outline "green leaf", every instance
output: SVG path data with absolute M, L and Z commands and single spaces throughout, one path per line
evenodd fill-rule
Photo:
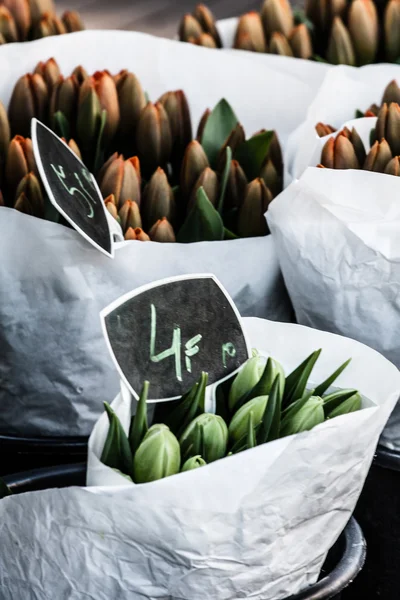
M 207 156 L 211 166 L 215 168 L 220 150 L 230 134 L 237 124 L 238 120 L 233 110 L 229 104 L 225 99 L 221 99 L 211 113 L 208 118 L 202 134 L 201 143 Z
M 177 236 L 177 242 L 182 243 L 186 243 L 204 241 L 213 241 L 222 240 L 224 236 L 224 227 L 222 219 L 220 215 L 208 198 L 204 188 L 200 187 L 197 192 L 196 202 L 188 215 Z
M 298 24 L 304 23 L 310 32 L 314 32 L 315 27 L 311 20 L 307 17 L 304 10 L 300 8 L 293 8 L 293 14 L 295 25 L 300 25 Z
M 263 416 L 257 439 L 259 445 L 275 439 L 279 437 L 281 414 L 281 389 L 280 376 L 277 375 L 272 385 L 272 387 L 268 397 L 268 401 Z
M 311 58 L 316 62 L 324 63 L 326 64 L 330 64 L 329 61 L 326 60 L 320 56 L 316 54 Z
M 135 414 L 132 420 L 129 435 L 129 442 L 133 457 L 148 430 L 147 413 L 147 400 L 148 396 L 149 382 L 145 381 L 143 385 L 137 405 Z
M 93 165 L 94 172 L 98 172 L 104 162 L 104 152 L 103 139 L 104 131 L 107 120 L 107 111 L 103 110 L 101 114 L 101 118 L 99 122 L 99 129 L 98 131 L 96 145 L 94 159 L 94 167 Z
M 306 388 L 307 382 L 313 368 L 321 352 L 321 348 L 313 353 L 290 374 L 287 377 L 285 382 L 284 403 L 284 407 L 285 407 L 302 397 Z
M 339 407 L 342 403 L 358 393 L 357 389 L 343 389 L 332 393 L 328 395 L 323 398 L 324 404 L 324 410 L 327 417 L 333 410 Z
M 127 436 L 117 415 L 108 403 L 104 402 L 109 421 L 109 429 L 100 460 L 104 464 L 112 468 L 120 470 L 127 475 L 132 476 L 133 462 L 132 454 Z
M 44 197 L 44 216 L 45 220 L 56 223 L 60 222 L 61 215 L 51 202 L 47 194 L 47 192 Z
M 150 101 L 150 97 L 148 92 L 146 90 L 144 93 L 146 103 L 148 103 Z
M 247 443 L 247 449 L 254 448 L 257 444 L 254 428 L 254 424 L 253 413 L 254 412 L 250 411 L 248 419 Z
M 330 376 L 324 381 L 315 388 L 315 396 L 322 396 L 325 392 L 333 383 L 345 369 L 351 361 L 351 358 L 346 361 Z
M 239 146 L 235 154 L 235 158 L 240 164 L 249 180 L 252 180 L 259 177 L 262 165 L 266 159 L 273 134 L 273 131 L 265 131 L 249 139 Z
M 374 143 L 376 140 L 376 128 L 372 128 L 374 129 L 371 129 L 370 136 L 369 135 L 370 146 L 372 147 Z
M 224 169 L 222 175 L 220 183 L 220 194 L 217 207 L 219 213 L 222 214 L 226 189 L 229 175 L 232 157 L 232 152 L 231 148 L 227 145 L 226 152 L 226 161 Z
M 355 117 L 356 119 L 361 118 L 365 117 L 364 116 L 364 114 L 360 109 L 356 109 L 355 113 Z
M 70 137 L 70 126 L 68 121 L 62 111 L 57 111 L 53 116 L 53 130 L 59 137 L 64 138 L 68 141 Z
M 0 499 L 2 499 L 8 496 L 12 495 L 12 491 L 10 489 L 0 477 Z
M 239 236 L 238 236 L 228 229 L 229 228 L 224 227 L 224 235 L 223 239 L 226 240 L 239 239 Z

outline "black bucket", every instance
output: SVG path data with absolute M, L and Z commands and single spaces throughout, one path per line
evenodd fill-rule
M 389 600 L 399 600 L 400 596 L 399 574 L 400 556 L 400 452 L 392 451 L 378 445 L 377 452 L 355 511 L 356 518 L 360 523 L 368 544 L 368 555 L 365 566 L 360 576 L 352 587 L 351 592 L 361 598 Z M 350 594 L 344 597 L 350 599 L 355 596 Z
M 288 600 L 340 600 L 342 591 L 352 582 L 362 568 L 365 560 L 366 552 L 366 546 L 362 531 L 353 517 L 348 524 L 336 543 L 330 551 L 323 567 L 319 581 L 305 590 L 287 599 Z M 35 470 L 7 476 L 4 480 L 14 493 L 19 493 L 43 489 L 76 485 L 80 486 L 85 485 L 86 465 L 82 464 L 74 464 Z
M 25 438 L 0 435 L 0 476 L 21 471 L 25 471 L 33 469 L 75 463 L 87 461 L 87 450 L 88 438 L 84 437 L 70 437 Z

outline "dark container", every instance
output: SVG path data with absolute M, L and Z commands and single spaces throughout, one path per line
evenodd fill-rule
M 336 543 L 330 551 L 323 567 L 319 581 L 305 590 L 287 599 L 288 600 L 326 600 L 330 599 L 341 600 L 341 593 L 354 579 L 362 568 L 365 560 L 366 552 L 366 546 L 362 531 L 354 518 L 351 518 L 343 532 Z M 78 464 L 66 465 L 30 471 L 7 476 L 4 480 L 14 493 L 19 493 L 57 487 L 67 487 L 73 485 L 85 485 L 86 464 Z
M 356 597 L 368 599 L 400 600 L 400 577 L 399 573 L 400 559 L 400 452 L 390 450 L 378 445 L 377 452 L 355 511 L 355 515 L 363 530 L 368 544 L 368 555 L 365 567 L 349 593 L 344 598 L 350 600 Z
M 25 438 L 0 435 L 0 476 L 13 473 L 39 468 L 82 462 L 87 461 L 87 450 L 88 438 L 84 437 L 74 437 L 68 438 L 58 437 L 36 438 Z

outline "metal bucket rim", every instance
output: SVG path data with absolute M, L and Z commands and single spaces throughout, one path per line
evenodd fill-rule
M 380 467 L 397 471 L 400 471 L 400 451 L 389 449 L 379 444 L 377 450 L 374 460 L 375 464 Z

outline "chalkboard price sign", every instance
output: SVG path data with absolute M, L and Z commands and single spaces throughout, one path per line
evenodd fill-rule
M 171 400 L 180 397 L 199 377 L 203 370 L 209 374 L 209 384 L 224 380 L 238 369 L 251 355 L 242 327 L 240 316 L 231 298 L 213 275 L 191 275 L 167 279 L 140 288 L 120 298 L 101 312 L 103 330 L 112 356 L 122 379 L 135 397 L 140 390 L 145 379 L 150 381 L 150 396 L 152 400 Z
M 103 199 L 93 176 L 67 145 L 55 134 L 48 128 L 36 119 L 32 119 L 32 139 L 34 154 L 40 175 L 50 201 L 64 217 L 81 235 L 102 252 L 113 257 L 113 243 Z

